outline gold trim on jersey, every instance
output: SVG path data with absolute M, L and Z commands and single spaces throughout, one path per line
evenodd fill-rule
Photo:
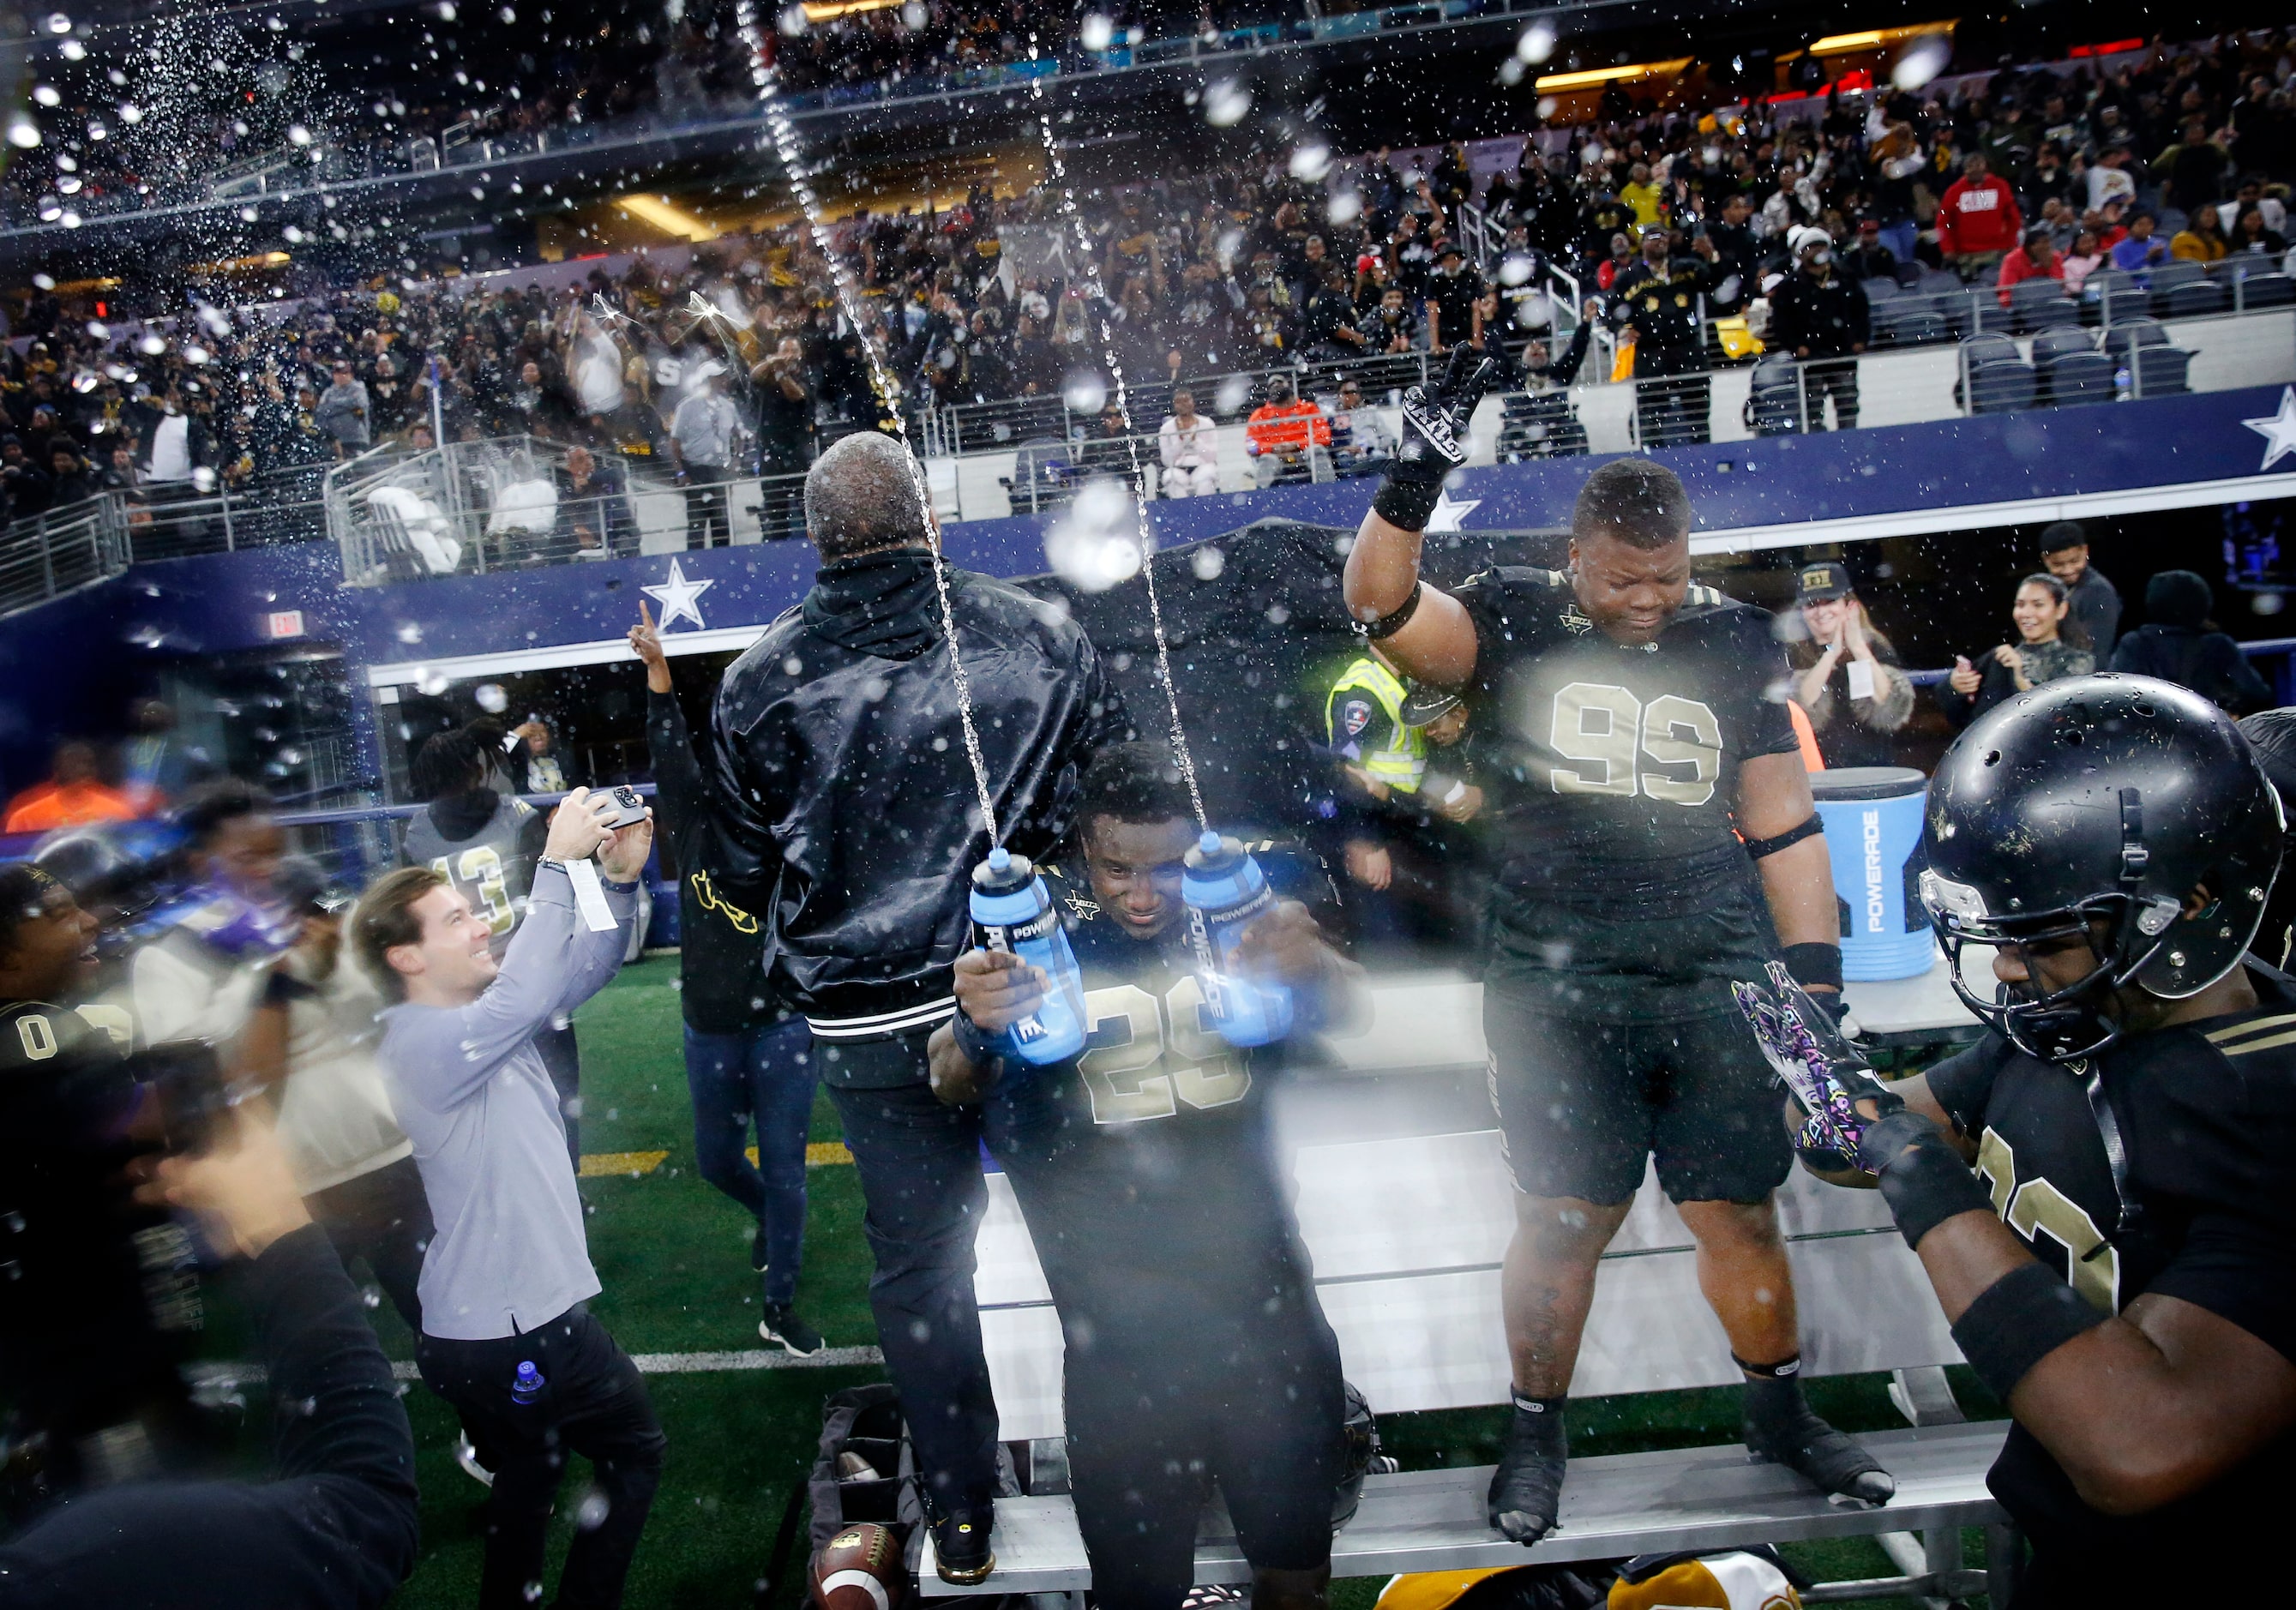
M 2283 1014 L 2257 1019 L 2205 1033 L 2204 1038 L 2230 1056 L 2296 1042 L 2296 1014 Z M 2266 1039 L 2251 1039 L 2273 1030 L 2287 1031 Z M 2245 1044 L 2235 1046 L 2229 1042 L 2247 1039 Z

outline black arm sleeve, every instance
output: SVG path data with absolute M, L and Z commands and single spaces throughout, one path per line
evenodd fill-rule
M 1568 386 L 1573 382 L 1589 349 L 1594 321 L 1582 319 L 1573 333 L 1567 349 L 1562 357 L 1550 363 L 1546 371 L 1547 377 L 1557 386 Z
M 413 1436 L 389 1363 L 365 1320 L 361 1302 L 323 1229 L 308 1225 L 270 1246 L 248 1273 L 248 1292 L 275 1409 L 278 1479 L 265 1483 L 171 1482 L 111 1488 L 53 1511 L 0 1548 L 0 1604 L 134 1610 L 244 1610 L 264 1604 L 350 1610 L 382 1606 L 414 1567 L 418 1549 Z
M 657 827 L 662 837 L 664 864 L 684 869 L 680 856 L 701 811 L 706 808 L 701 765 L 694 752 L 682 708 L 675 693 L 660 694 L 648 690 L 646 733 L 650 759 L 656 785 Z

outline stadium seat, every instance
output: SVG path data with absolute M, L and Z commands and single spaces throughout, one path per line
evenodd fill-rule
M 1859 282 L 1866 296 L 1870 306 L 1877 309 L 1884 303 L 1898 300 L 1905 293 L 1894 279 L 1874 277 Z
M 2229 286 L 2205 279 L 2175 285 L 2167 292 L 2167 312 L 2169 316 L 2192 316 L 2219 313 L 2228 310 L 2233 303 Z
M 2037 367 L 2043 367 L 2056 358 L 2073 353 L 2095 353 L 2095 340 L 2084 330 L 2061 327 L 2042 331 L 2034 337 L 2031 350 L 2032 360 Z
M 2061 280 L 2042 278 L 2021 282 L 2009 288 L 2009 307 L 2013 332 L 2022 333 L 2079 322 L 2079 307 L 2065 293 Z
M 1900 346 L 1937 343 L 1948 340 L 1950 333 L 1945 320 L 1935 308 L 1920 300 L 1914 300 L 1911 305 L 1900 304 L 1891 309 L 1886 327 L 1890 345 Z
M 2066 352 L 2041 365 L 2037 349 L 2037 365 L 2041 375 L 2042 401 L 2046 406 L 2059 407 L 2112 401 L 2115 398 L 2114 367 L 2111 361 L 2093 349 Z
M 1766 357 L 1756 364 L 1750 377 L 1750 394 L 1743 407 L 1743 421 L 1756 435 L 1765 437 L 1800 433 L 1802 430 L 1800 388 L 1798 366 L 1792 359 L 1781 354 Z
M 2128 363 L 2130 350 L 2139 348 L 2169 345 L 2169 338 L 2164 327 L 2148 316 L 2117 321 L 2108 326 L 2103 333 L 2102 346 L 2103 352 L 2118 366 Z
M 2170 293 L 2178 287 L 2194 283 L 2206 283 L 2206 268 L 2199 263 L 2180 260 L 2169 262 L 2149 271 L 2147 277 L 2151 296 L 2152 311 L 2158 316 L 2167 316 Z
M 1980 333 L 1982 327 L 1979 321 L 1980 310 L 1979 302 L 1966 289 L 1931 294 L 1926 300 L 1952 337 L 1957 339 Z
M 2233 276 L 2235 305 L 2244 311 L 2296 303 L 2296 282 L 2284 273 L 2243 264 L 2240 271 Z
M 2023 358 L 2013 341 L 2004 334 L 1976 335 L 1964 341 L 1961 348 L 1965 382 L 1956 382 L 1957 398 L 1965 391 L 1967 411 L 1974 414 L 2009 411 L 2028 407 L 2033 405 L 2036 382 L 2034 369 Z
M 2148 345 L 2136 348 L 2132 376 L 2134 395 L 2144 398 L 2186 394 L 2190 390 L 2188 370 L 2194 354 L 2173 346 Z
M 422 575 L 449 575 L 456 570 L 462 555 L 462 544 L 449 534 L 448 520 L 436 504 L 406 489 L 386 485 L 369 492 L 367 502 L 384 565 L 394 579 Z

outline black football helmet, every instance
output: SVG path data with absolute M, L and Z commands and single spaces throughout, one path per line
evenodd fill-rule
M 2005 702 L 1973 723 L 1947 752 L 1930 784 L 1925 812 L 1921 899 L 1948 955 L 1955 990 L 1968 1007 L 2027 1054 L 2063 1063 L 2100 1051 L 2121 1032 L 2103 1003 L 2131 983 L 2162 999 L 2190 998 L 2236 966 L 2257 932 L 2276 871 L 2284 824 L 2278 799 L 2246 739 L 2214 704 L 2185 688 L 2149 678 L 2102 675 L 2053 682 Z M 1964 944 L 2017 944 L 2078 935 L 2089 938 L 2099 965 L 2075 984 L 2046 994 L 1999 988 L 1980 998 L 1962 976 Z M 2213 898 L 2203 909 L 2185 914 L 2186 897 L 2203 885 Z

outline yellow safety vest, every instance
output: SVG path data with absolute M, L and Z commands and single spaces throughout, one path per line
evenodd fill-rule
M 1427 768 L 1427 743 L 1420 730 L 1405 725 L 1399 711 L 1406 692 L 1399 678 L 1378 661 L 1366 655 L 1352 662 L 1333 684 L 1326 705 L 1327 740 L 1333 750 L 1363 768 L 1371 778 L 1400 793 L 1416 793 Z

